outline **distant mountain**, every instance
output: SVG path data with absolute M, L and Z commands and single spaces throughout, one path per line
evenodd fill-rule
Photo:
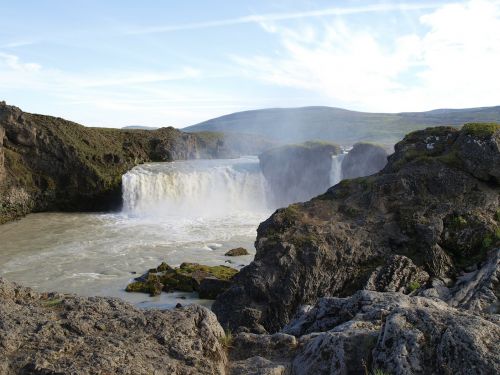
M 121 128 L 124 129 L 132 129 L 149 130 L 156 130 L 160 128 L 156 127 L 153 127 L 137 125 L 131 125 L 129 126 L 125 126 Z
M 350 144 L 360 141 L 372 141 L 389 144 L 395 143 L 409 132 L 427 127 L 442 125 L 460 126 L 468 122 L 500 122 L 500 106 L 464 109 L 439 109 L 426 112 L 386 113 L 369 113 L 352 111 L 338 108 L 326 107 L 278 108 L 239 112 L 212 119 L 183 129 L 188 132 L 209 131 L 217 131 L 225 133 L 242 133 L 259 135 L 269 140 L 283 142 L 299 142 L 315 139 L 334 141 L 343 144 Z

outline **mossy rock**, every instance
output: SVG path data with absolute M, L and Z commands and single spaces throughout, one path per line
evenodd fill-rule
M 147 293 L 151 295 L 151 296 L 155 296 L 160 294 L 164 287 L 160 281 L 158 277 L 153 274 L 149 274 L 146 281 L 136 281 L 129 284 L 126 288 L 126 292 L 138 292 Z
M 217 266 L 208 266 L 195 263 L 183 263 L 177 268 L 173 268 L 166 263 L 162 263 L 158 267 L 151 269 L 144 275 L 136 279 L 136 281 L 129 284 L 126 289 L 127 292 L 139 292 L 148 293 L 153 296 L 160 294 L 162 290 L 166 292 L 180 291 L 183 292 L 198 292 L 203 281 L 208 278 L 214 278 L 218 280 L 230 281 L 234 275 L 239 272 L 237 270 L 223 265 Z

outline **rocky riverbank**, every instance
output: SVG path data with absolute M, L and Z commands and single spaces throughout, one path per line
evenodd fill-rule
M 145 162 L 203 158 L 221 158 L 235 156 L 225 147 L 223 134 L 214 133 L 184 133 L 171 127 L 151 131 L 143 130 L 127 130 L 103 128 L 89 128 L 60 118 L 26 113 L 15 107 L 0 101 L 0 224 L 32 212 L 47 211 L 85 211 L 106 210 L 116 208 L 121 204 L 121 175 L 136 165 Z
M 0 290 L 0 367 L 7 374 L 173 373 L 182 374 L 407 374 L 499 374 L 500 367 L 500 126 L 492 124 L 468 124 L 460 130 L 445 127 L 428 129 L 409 134 L 398 144 L 384 169 L 372 176 L 346 180 L 310 201 L 280 209 L 259 226 L 254 261 L 231 278 L 231 287 L 217 297 L 213 309 L 218 319 L 208 310 L 195 306 L 166 311 L 140 311 L 116 299 L 79 297 L 56 294 L 42 294 L 1 280 Z M 164 267 L 153 274 L 174 275 L 177 271 Z

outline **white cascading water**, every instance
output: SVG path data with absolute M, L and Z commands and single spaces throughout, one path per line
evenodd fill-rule
M 330 186 L 333 186 L 339 183 L 342 179 L 342 162 L 345 156 L 345 154 L 340 154 L 336 155 L 332 155 L 332 164 L 330 174 Z
M 124 212 L 128 214 L 142 216 L 199 217 L 227 215 L 245 212 L 256 212 L 266 210 L 266 203 L 265 180 L 260 170 L 257 158 L 248 157 L 239 159 L 221 160 L 203 160 L 183 161 L 168 163 L 153 163 L 137 166 L 122 177 Z

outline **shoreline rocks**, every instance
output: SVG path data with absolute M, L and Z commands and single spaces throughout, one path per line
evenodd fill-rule
M 0 278 L 0 373 L 7 375 L 28 374 L 135 374 L 140 375 L 167 374 L 226 374 L 227 360 L 226 348 L 222 344 L 225 334 L 212 312 L 202 306 L 192 305 L 171 310 L 138 310 L 133 306 L 118 299 L 98 297 L 82 297 L 52 293 L 38 293 Z

